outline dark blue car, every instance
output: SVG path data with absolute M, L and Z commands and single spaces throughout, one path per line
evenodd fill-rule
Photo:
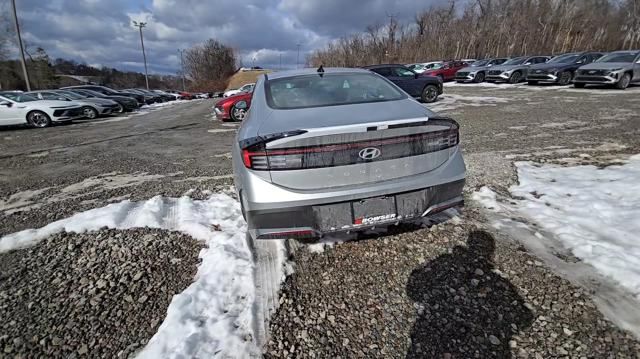
M 383 76 L 398 86 L 411 96 L 418 99 L 426 103 L 431 103 L 436 101 L 438 96 L 443 93 L 443 85 L 441 77 L 430 76 L 418 74 L 405 66 L 397 64 L 384 64 L 363 67 Z

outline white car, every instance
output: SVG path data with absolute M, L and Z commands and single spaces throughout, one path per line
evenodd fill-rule
M 255 85 L 255 83 L 252 83 L 244 85 L 238 89 L 226 91 L 223 96 L 224 97 L 228 97 L 239 94 L 240 93 L 245 93 L 252 92 Z
M 444 63 L 441 61 L 434 61 L 436 62 L 417 63 L 413 64 L 409 64 L 406 66 L 415 72 L 420 74 L 437 66 L 437 65 L 441 65 Z
M 34 127 L 41 128 L 50 126 L 53 122 L 64 122 L 85 117 L 84 116 L 82 105 L 72 101 L 41 100 L 31 95 L 18 92 L 0 92 L 0 126 L 11 125 L 28 124 Z

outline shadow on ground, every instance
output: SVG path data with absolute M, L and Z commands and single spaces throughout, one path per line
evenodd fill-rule
M 476 231 L 469 234 L 466 247 L 460 246 L 454 247 L 451 253 L 442 255 L 420 267 L 413 270 L 407 284 L 407 292 L 418 310 L 418 316 L 411 334 L 412 343 L 406 358 L 511 358 L 509 343 L 511 336 L 528 327 L 532 323 L 533 315 L 515 288 L 510 282 L 494 272 L 493 255 L 495 245 L 494 239 L 488 232 Z

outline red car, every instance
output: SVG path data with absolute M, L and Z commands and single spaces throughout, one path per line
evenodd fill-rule
M 455 79 L 456 72 L 461 69 L 467 66 L 467 63 L 460 61 L 449 61 L 442 64 L 437 64 L 433 68 L 422 73 L 423 76 L 434 76 L 441 77 L 443 81 L 450 81 Z
M 214 113 L 217 119 L 224 121 L 243 121 L 250 107 L 251 101 L 252 93 L 241 93 L 223 99 L 216 103 L 214 107 Z
M 193 99 L 193 95 L 191 93 L 187 92 L 184 92 L 182 91 L 178 93 L 179 97 L 179 99 L 187 100 L 191 100 Z

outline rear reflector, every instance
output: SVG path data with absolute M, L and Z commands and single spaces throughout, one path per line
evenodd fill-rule
M 280 149 L 266 149 L 266 143 L 274 139 L 290 136 L 282 134 L 255 138 L 241 142 L 243 163 L 248 168 L 255 170 L 292 170 L 340 166 L 379 161 L 422 155 L 447 149 L 459 145 L 459 126 L 455 121 L 448 119 L 431 119 L 423 123 L 427 125 L 444 126 L 450 127 L 448 129 L 401 136 L 370 140 L 342 143 Z M 378 155 L 369 159 L 360 152 L 365 149 Z
M 300 230 L 296 231 L 272 232 L 269 233 L 259 234 L 256 239 L 292 239 L 290 238 L 297 239 L 310 239 L 318 237 L 315 231 L 311 230 Z

